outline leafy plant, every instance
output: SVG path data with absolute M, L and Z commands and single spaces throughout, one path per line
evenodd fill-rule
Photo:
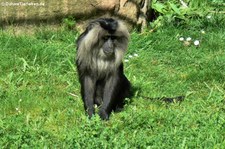
M 182 0 L 179 1 L 175 0 L 169 0 L 163 1 L 157 0 L 153 0 L 152 3 L 151 8 L 155 10 L 155 12 L 158 16 L 156 20 L 152 23 L 150 23 L 150 25 L 152 28 L 156 28 L 163 25 L 163 24 L 167 23 L 186 24 L 190 22 L 190 19 L 195 18 L 202 18 L 206 16 L 217 8 L 218 7 L 213 7 L 213 3 L 215 5 L 221 5 L 225 4 L 220 1 L 213 1 L 191 0 L 186 0 L 186 2 Z

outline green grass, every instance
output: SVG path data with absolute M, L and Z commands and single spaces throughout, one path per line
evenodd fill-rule
M 85 114 L 82 101 L 79 92 L 79 84 L 74 63 L 75 51 L 74 42 L 78 33 L 61 28 L 54 30 L 49 27 L 41 27 L 36 29 L 34 34 L 28 35 L 23 34 L 17 35 L 8 30 L 0 30 L 0 37 L 0 147 L 5 148 L 148 148 L 225 148 L 225 48 L 225 27 L 223 21 L 220 25 L 204 20 L 192 21 L 184 26 L 167 25 L 152 33 L 145 32 L 144 34 L 132 33 L 128 52 L 126 56 L 125 73 L 136 89 L 135 95 L 122 112 L 112 114 L 109 121 L 103 121 L 97 116 L 89 120 Z M 153 98 L 164 97 L 174 97 L 182 95 L 187 96 L 182 103 L 167 103 Z M 185 46 L 178 40 L 182 36 L 200 40 L 200 46 Z M 201 34 L 201 29 L 205 30 L 206 34 Z M 138 53 L 138 57 L 128 57 Z M 146 100 L 143 96 L 151 98 Z

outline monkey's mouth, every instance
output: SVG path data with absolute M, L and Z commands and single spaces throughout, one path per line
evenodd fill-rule
M 114 54 L 114 50 L 112 49 L 103 49 L 104 54 L 107 56 L 112 56 Z

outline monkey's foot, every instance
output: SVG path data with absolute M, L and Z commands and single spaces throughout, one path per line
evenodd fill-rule
M 100 118 L 103 120 L 109 120 L 109 114 L 104 110 L 100 110 L 99 113 Z

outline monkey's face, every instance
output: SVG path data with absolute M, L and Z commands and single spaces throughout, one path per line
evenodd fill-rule
M 118 54 L 119 53 L 123 55 L 126 50 L 127 46 L 128 38 L 129 34 L 127 30 L 124 25 L 116 20 L 112 19 L 101 19 L 97 22 L 100 24 L 98 24 L 101 31 L 99 32 L 98 37 L 98 38 L 100 42 L 98 49 L 100 49 L 100 55 L 105 57 L 106 58 L 112 58 Z
M 102 49 L 104 53 L 106 56 L 110 56 L 114 55 L 115 49 L 115 44 L 117 36 L 116 38 L 116 36 L 108 35 L 107 36 L 103 36 L 102 38 L 103 44 L 102 45 Z

